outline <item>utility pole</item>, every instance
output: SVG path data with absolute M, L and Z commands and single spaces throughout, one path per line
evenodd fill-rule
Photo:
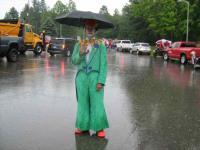
M 187 4 L 187 26 L 186 37 L 186 41 L 188 41 L 189 31 L 189 5 L 190 5 L 189 1 L 185 0 L 178 0 L 178 2 L 183 2 Z
M 29 0 L 28 1 L 28 8 L 27 17 L 27 21 L 30 25 L 30 15 L 29 17 L 30 13 L 30 5 Z

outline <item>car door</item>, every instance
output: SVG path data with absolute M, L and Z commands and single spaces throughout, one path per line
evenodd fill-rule
M 30 25 L 25 25 L 24 39 L 25 44 L 28 45 L 32 45 L 33 41 L 33 36 L 32 29 Z
M 139 45 L 137 42 L 136 44 L 134 44 L 133 50 L 136 51 L 137 51 L 137 49 Z
M 176 42 L 172 44 L 171 48 L 168 49 L 168 54 L 170 58 L 177 58 L 178 56 L 178 48 L 180 47 L 180 43 L 178 42 Z
M 180 55 L 181 53 L 180 49 L 183 45 L 184 44 L 180 42 L 178 43 L 177 44 L 175 49 L 174 47 L 174 58 L 179 59 L 180 59 Z

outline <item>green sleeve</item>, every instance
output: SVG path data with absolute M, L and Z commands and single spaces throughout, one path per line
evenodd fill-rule
M 76 43 L 74 47 L 73 53 L 72 56 L 72 63 L 76 65 L 80 64 L 81 62 L 82 56 L 80 56 L 80 44 L 78 43 Z
M 100 67 L 99 72 L 98 83 L 100 83 L 104 85 L 105 85 L 107 73 L 107 51 L 105 45 L 101 44 L 100 47 L 101 54 L 100 55 Z

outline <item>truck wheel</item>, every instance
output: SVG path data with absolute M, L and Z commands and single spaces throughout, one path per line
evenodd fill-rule
M 163 58 L 166 62 L 168 59 L 168 54 L 166 53 L 163 54 Z
M 37 44 L 34 49 L 34 51 L 33 51 L 35 55 L 40 55 L 41 54 L 43 49 L 41 45 L 42 44 Z
M 10 62 L 16 62 L 18 59 L 18 52 L 16 48 L 12 48 L 12 50 L 11 48 L 7 55 L 7 61 Z
M 180 62 L 181 64 L 185 64 L 186 62 L 186 56 L 185 55 L 181 55 Z

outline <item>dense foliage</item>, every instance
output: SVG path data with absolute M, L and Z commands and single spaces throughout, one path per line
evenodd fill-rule
M 154 43 L 157 39 L 164 38 L 174 41 L 179 40 L 185 40 L 186 36 L 187 18 L 187 13 L 188 7 L 187 3 L 183 0 L 178 2 L 175 0 L 129 0 L 129 4 L 124 7 L 121 14 L 117 8 L 112 16 L 109 12 L 107 6 L 103 5 L 99 11 L 99 13 L 103 14 L 110 20 L 114 23 L 115 27 L 114 29 L 106 30 L 99 30 L 97 34 L 101 37 L 116 39 L 129 39 L 135 42 L 141 41 L 142 42 L 147 42 Z M 44 30 L 50 35 L 55 36 L 74 36 L 81 35 L 82 29 L 59 24 L 54 20 L 56 16 L 65 13 L 67 14 L 76 9 L 76 4 L 71 0 L 69 0 L 67 4 L 63 4 L 60 0 L 57 1 L 52 9 L 51 9 L 46 5 L 45 0 L 32 0 L 31 6 L 25 4 L 24 8 L 19 14 L 13 6 L 10 11 L 5 14 L 5 18 L 9 19 L 14 18 L 19 18 L 33 25 L 34 31 L 38 33 Z M 190 4 L 189 31 L 189 40 L 196 41 L 200 41 L 200 10 L 199 12 L 200 4 L 200 0 L 187 0 Z

